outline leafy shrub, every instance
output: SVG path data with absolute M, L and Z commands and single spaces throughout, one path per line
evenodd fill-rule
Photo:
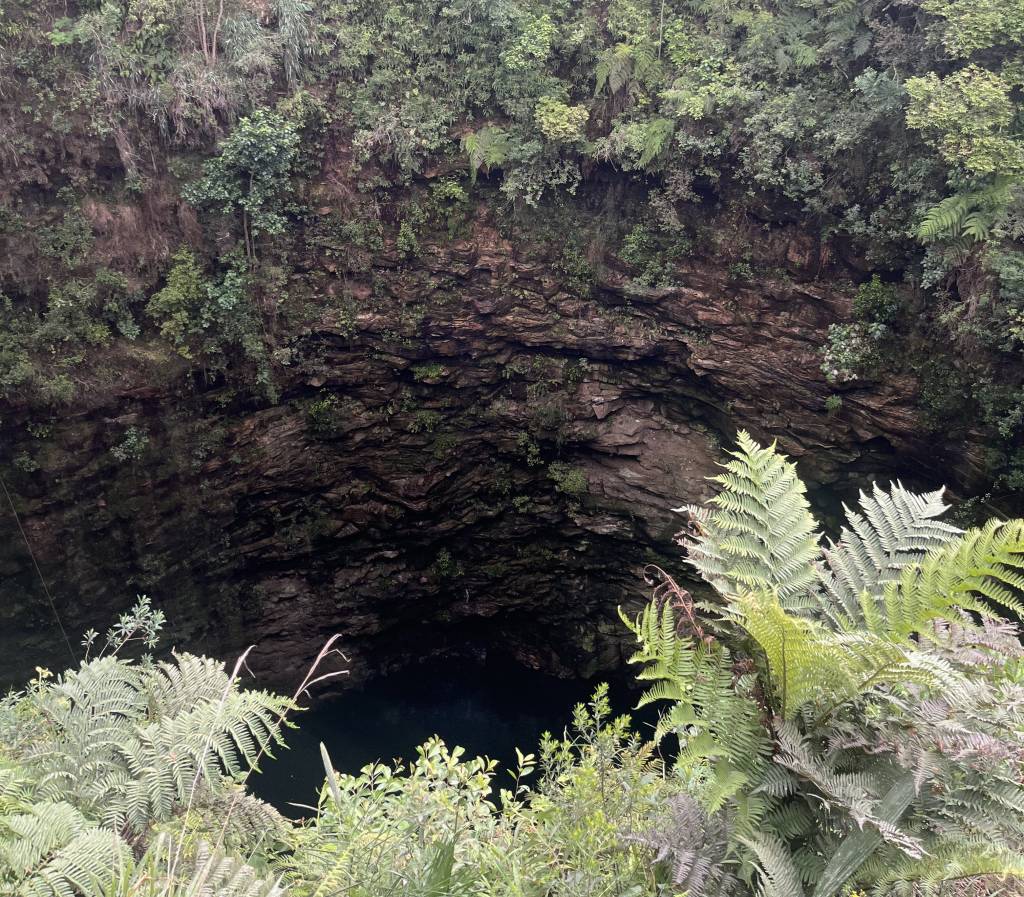
M 144 598 L 109 634 L 100 655 L 55 678 L 45 669 L 24 689 L 0 701 L 0 885 L 7 893 L 61 895 L 137 894 L 147 872 L 160 865 L 164 873 L 189 878 L 196 863 L 178 840 L 170 867 L 157 861 L 159 836 L 141 862 L 134 850 L 144 851 L 156 827 L 192 814 L 220 820 L 219 827 L 241 851 L 250 852 L 260 843 L 270 848 L 285 831 L 284 821 L 274 810 L 241 791 L 235 783 L 279 742 L 284 716 L 293 706 L 289 700 L 256 690 L 239 691 L 236 678 L 215 661 L 180 653 L 167 662 L 121 660 L 116 653 L 136 639 L 152 646 L 164 621 Z M 91 649 L 96 633 L 89 633 L 85 642 Z
M 727 267 L 727 274 L 730 281 L 737 282 L 749 282 L 753 280 L 754 276 L 754 272 L 752 267 L 749 262 L 745 261 L 731 262 Z
M 170 341 L 181 355 L 191 357 L 192 337 L 205 329 L 203 322 L 209 301 L 209 288 L 202 271 L 194 255 L 188 249 L 179 249 L 172 258 L 173 264 L 167 275 L 165 286 L 151 297 L 147 305 L 147 313 L 158 322 L 161 336 Z
M 33 473 L 39 470 L 39 464 L 31 455 L 26 452 L 20 452 L 13 458 L 12 463 L 14 468 L 24 473 Z
M 149 437 L 146 431 L 138 427 L 132 426 L 127 428 L 120 442 L 111 448 L 111 454 L 119 463 L 126 463 L 140 460 L 149 444 Z
M 541 132 L 547 139 L 557 143 L 571 143 L 582 140 L 584 136 L 584 130 L 589 114 L 585 106 L 569 106 L 553 97 L 542 97 L 537 103 L 535 114 L 537 125 Z
M 329 439 L 339 435 L 343 422 L 341 415 L 341 406 L 336 396 L 332 395 L 325 395 L 310 403 L 306 411 L 306 419 L 308 428 L 317 438 Z
M 880 347 L 889 330 L 883 323 L 857 323 L 848 324 L 833 324 L 829 326 L 827 343 L 823 353 L 824 357 L 821 368 L 829 382 L 838 383 L 847 382 L 869 373 L 881 362 Z
M 456 179 L 448 177 L 440 180 L 432 185 L 430 191 L 430 208 L 433 219 L 441 221 L 449 238 L 454 238 L 466 222 L 469 209 L 469 196 L 466 191 Z
M 66 269 L 72 270 L 80 266 L 86 261 L 93 246 L 93 234 L 91 226 L 82 213 L 80 206 L 71 193 L 64 189 L 58 196 L 70 204 L 59 223 L 40 228 L 37 235 L 40 251 L 44 257 L 56 261 Z
M 447 370 L 444 365 L 436 362 L 416 364 L 412 368 L 413 377 L 415 381 L 429 383 L 438 381 L 447 374 Z
M 237 256 L 230 260 L 232 264 L 219 280 L 209 279 L 192 252 L 182 248 L 175 254 L 163 288 L 152 295 L 146 307 L 147 312 L 159 325 L 161 335 L 170 342 L 179 354 L 188 359 L 198 358 L 213 367 L 227 367 L 230 352 L 238 352 L 261 367 L 267 362 L 261 322 L 251 297 L 252 275 L 243 259 Z
M 463 566 L 452 554 L 448 549 L 440 549 L 432 566 L 432 570 L 435 575 L 442 579 L 451 579 L 458 578 L 464 575 L 464 570 Z
M 421 409 L 415 413 L 412 420 L 407 427 L 410 433 L 419 433 L 423 432 L 432 433 L 443 420 L 443 416 L 439 412 L 425 409 Z
M 853 303 L 853 315 L 860 321 L 882 324 L 891 324 L 898 316 L 903 306 L 896 287 L 882 282 L 876 273 L 871 279 L 858 288 Z
M 408 219 L 402 221 L 396 239 L 396 247 L 403 256 L 416 256 L 419 252 L 419 244 L 414 224 Z
M 686 235 L 671 235 L 653 229 L 642 223 L 637 223 L 624 238 L 619 254 L 621 259 L 637 271 L 636 281 L 649 286 L 671 286 L 673 263 L 687 254 L 692 246 Z
M 0 887 L 13 893 L 107 897 L 210 894 L 220 897 L 349 894 L 528 894 L 561 897 L 693 895 L 697 897 L 833 897 L 845 893 L 934 895 L 951 884 L 1024 874 L 1024 654 L 1018 629 L 997 612 L 1023 612 L 1024 521 L 994 521 L 967 533 L 943 522 L 941 492 L 916 496 L 898 485 L 861 495 L 835 542 L 822 540 L 793 464 L 742 434 L 708 507 L 686 509 L 692 524 L 681 540 L 689 563 L 718 596 L 700 604 L 665 575 L 650 605 L 627 624 L 638 639 L 639 678 L 651 686 L 640 701 L 666 705 L 651 742 L 634 733 L 627 717 L 612 718 L 606 685 L 573 711 L 572 727 L 560 738 L 544 734 L 537 754 L 522 754 L 505 785 L 496 789 L 496 764 L 430 738 L 407 768 L 371 763 L 355 775 L 340 775 L 321 746 L 326 778 L 310 818 L 294 825 L 244 791 L 246 772 L 279 743 L 289 699 L 238 687 L 237 677 L 213 660 L 176 653 L 165 661 L 121 659 L 128 646 L 154 647 L 164 620 L 145 597 L 110 630 L 97 657 L 98 635 L 87 633 L 82 665 L 58 677 L 42 669 L 26 688 L 0 701 Z M 441 549 L 432 569 L 441 578 L 465 575 L 450 551 Z M 666 763 L 658 743 L 671 735 L 679 741 Z
M 548 467 L 548 477 L 554 484 L 557 491 L 572 497 L 578 497 L 587 493 L 588 487 L 588 479 L 586 473 L 582 468 L 569 465 L 564 462 L 553 462 Z
M 495 168 L 500 168 L 509 156 L 509 134 L 503 129 L 496 126 L 488 126 L 467 135 L 462 140 L 463 149 L 466 154 L 472 181 L 475 183 L 479 171 L 483 170 L 486 174 Z
M 139 331 L 132 312 L 127 280 L 124 276 L 105 268 L 98 268 L 91 277 L 69 277 L 54 283 L 41 307 L 27 302 L 17 304 L 0 293 L 0 390 L 7 392 L 21 391 L 31 396 L 53 402 L 65 402 L 74 397 L 75 389 L 70 373 L 84 362 L 89 350 L 110 344 L 116 333 L 133 340 Z

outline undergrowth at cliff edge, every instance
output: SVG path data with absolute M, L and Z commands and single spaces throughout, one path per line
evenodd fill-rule
M 563 897 L 647 895 L 809 897 L 1019 893 L 1024 867 L 1024 651 L 1016 619 L 1024 613 L 1024 520 L 994 521 L 965 532 L 944 521 L 941 492 L 917 495 L 896 484 L 861 495 L 836 541 L 823 540 L 793 463 L 741 433 L 708 506 L 682 508 L 690 523 L 680 538 L 687 559 L 711 590 L 699 602 L 666 577 L 646 610 L 624 623 L 636 635 L 638 677 L 650 686 L 641 701 L 664 708 L 652 740 L 612 713 L 605 686 L 574 710 L 564 734 L 548 735 L 509 772 L 431 738 L 406 767 L 372 764 L 353 776 L 335 771 L 323 747 L 324 784 L 303 822 L 291 822 L 246 791 L 247 775 L 282 747 L 298 699 L 319 674 L 315 666 L 292 699 L 239 685 L 244 658 L 229 672 L 221 662 L 180 652 L 136 656 L 157 649 L 163 617 L 145 598 L 112 629 L 100 651 L 96 632 L 86 635 L 81 665 L 58 675 L 40 668 L 32 681 L 0 703 L 0 887 L 4 893 L 42 897 L 345 895 L 549 895 Z

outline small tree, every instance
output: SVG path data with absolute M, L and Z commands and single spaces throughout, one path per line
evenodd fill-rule
M 203 178 L 186 190 L 186 198 L 195 203 L 216 206 L 226 215 L 240 215 L 246 255 L 251 267 L 256 263 L 256 240 L 262 234 L 279 234 L 285 230 L 292 191 L 290 179 L 298 151 L 299 136 L 293 124 L 279 114 L 266 110 L 258 110 L 250 116 L 242 119 L 229 137 L 222 143 L 220 155 L 206 164 Z

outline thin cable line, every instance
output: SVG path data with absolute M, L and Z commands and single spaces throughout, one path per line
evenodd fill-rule
M 55 619 L 70 653 L 73 662 L 77 662 L 77 657 L 64 627 L 52 596 L 48 588 L 19 516 L 5 482 L 4 478 L 0 474 L 0 483 L 17 525 L 25 544 L 45 594 L 48 600 Z

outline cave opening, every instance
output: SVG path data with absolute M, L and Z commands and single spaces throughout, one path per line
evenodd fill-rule
M 498 762 L 495 789 L 511 787 L 517 765 L 516 750 L 537 754 L 543 732 L 560 739 L 570 727 L 574 704 L 590 700 L 599 682 L 609 683 L 613 715 L 629 713 L 640 732 L 649 737 L 653 720 L 651 712 L 633 713 L 639 690 L 624 671 L 613 671 L 609 677 L 563 678 L 529 668 L 506 655 L 462 656 L 430 659 L 317 700 L 294 717 L 297 727 L 286 732 L 287 748 L 276 751 L 249 780 L 251 791 L 294 819 L 312 814 L 325 777 L 319 745 L 325 745 L 335 771 L 356 776 L 368 763 L 402 763 L 406 768 L 417 759 L 417 747 L 436 735 L 450 748 L 463 747 L 465 758 L 486 757 Z

